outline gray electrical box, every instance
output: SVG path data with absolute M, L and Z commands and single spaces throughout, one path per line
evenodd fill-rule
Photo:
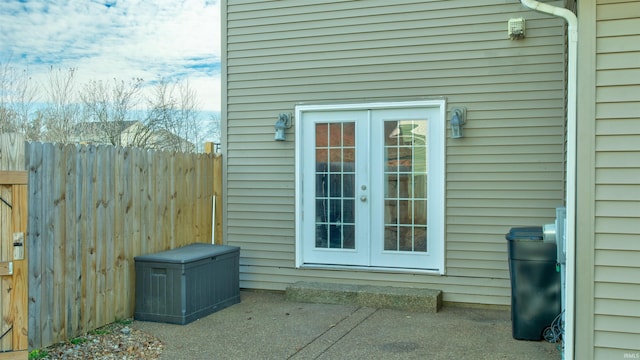
M 135 257 L 136 285 L 136 297 L 134 318 L 138 320 L 180 324 L 186 324 L 224 308 L 240 302 L 239 283 L 239 247 L 198 243 L 158 253 Z

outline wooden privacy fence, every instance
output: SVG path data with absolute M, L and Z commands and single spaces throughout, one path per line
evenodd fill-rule
M 217 197 L 216 216 L 221 217 L 219 188 L 221 172 L 221 159 L 220 155 L 173 153 L 107 146 L 87 146 L 28 143 L 25 149 L 28 178 L 28 202 L 29 208 L 27 245 L 29 260 L 28 275 L 29 305 L 28 340 L 30 349 L 41 348 L 76 336 L 101 326 L 133 315 L 135 302 L 134 257 L 178 247 L 196 242 L 210 243 L 212 239 L 212 200 Z M 221 224 L 221 219 L 215 219 L 215 224 Z M 218 234 L 215 242 L 220 243 L 221 239 Z

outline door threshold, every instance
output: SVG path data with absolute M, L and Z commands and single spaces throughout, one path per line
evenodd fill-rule
M 360 271 L 373 272 L 396 273 L 407 274 L 405 273 L 416 274 L 439 275 L 444 275 L 444 271 L 436 269 L 402 268 L 389 267 L 369 266 L 343 265 L 306 263 L 298 267 L 300 269 L 309 269 L 332 270 L 341 270 Z

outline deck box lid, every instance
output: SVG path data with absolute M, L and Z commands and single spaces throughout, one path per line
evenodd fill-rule
M 233 246 L 198 243 L 194 243 L 189 245 L 174 249 L 152 254 L 142 255 L 134 257 L 135 262 L 154 262 L 169 263 L 184 264 L 198 261 L 204 259 L 238 251 L 240 248 Z

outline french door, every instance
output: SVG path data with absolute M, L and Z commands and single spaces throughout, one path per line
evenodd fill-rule
M 442 273 L 444 266 L 444 101 L 439 101 L 342 105 L 300 106 L 296 107 L 297 129 L 297 203 L 297 266 L 313 265 L 432 270 Z

